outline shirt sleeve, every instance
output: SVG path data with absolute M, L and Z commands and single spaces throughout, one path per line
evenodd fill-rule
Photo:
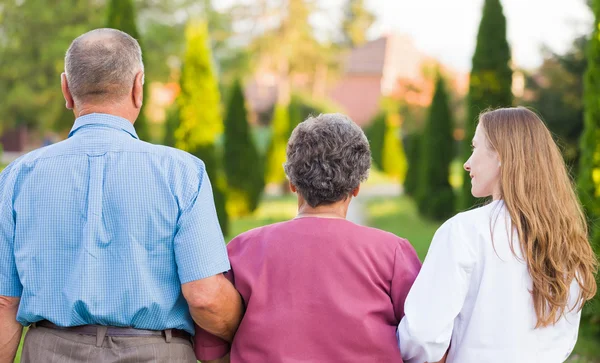
M 201 361 L 217 359 L 224 357 L 230 350 L 230 344 L 226 341 L 216 336 L 209 333 L 197 325 L 195 325 L 194 346 L 194 351 L 197 359 Z M 235 285 L 233 269 L 224 275 Z
M 0 296 L 20 297 L 23 289 L 18 275 L 14 252 L 14 239 L 15 223 L 13 209 L 13 198 L 14 182 L 12 181 L 11 164 L 0 174 L 0 259 L 3 261 L 0 264 Z
M 397 318 L 399 322 L 404 315 L 404 309 L 405 301 L 410 289 L 414 282 L 418 274 L 421 267 L 421 263 L 412 245 L 407 240 L 401 240 L 401 244 L 396 248 L 394 262 L 394 269 L 391 286 L 391 296 L 396 318 Z
M 178 221 L 177 229 L 174 241 L 174 248 L 180 283 L 185 283 L 216 275 L 229 270 L 230 266 L 223 236 L 216 213 L 210 181 L 203 167 L 201 167 L 199 178 L 200 182 L 188 206 L 182 211 Z
M 475 262 L 475 253 L 472 249 L 472 245 L 466 234 L 459 223 L 455 220 L 449 220 L 438 229 L 433 239 L 426 258 L 419 274 L 407 297 L 405 305 L 405 315 L 398 326 L 398 338 L 403 360 L 408 363 L 434 362 L 440 360 L 444 355 L 449 346 L 455 319 L 461 310 L 468 292 L 471 273 Z

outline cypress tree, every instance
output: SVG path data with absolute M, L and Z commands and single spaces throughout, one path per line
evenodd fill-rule
M 600 0 L 593 0 L 591 5 L 595 18 L 593 32 L 588 44 L 587 55 L 588 66 L 584 78 L 584 127 L 580 142 L 581 151 L 578 184 L 580 198 L 585 209 L 589 220 L 591 243 L 600 258 L 600 228 L 597 221 L 600 217 L 600 178 L 598 178 L 598 170 L 600 170 L 600 160 L 597 155 L 600 151 L 600 104 L 598 100 L 600 96 Z M 586 308 L 586 312 L 590 312 L 595 315 L 595 320 L 600 321 L 600 293 L 592 301 Z
M 109 28 L 118 29 L 128 34 L 137 40 L 142 50 L 144 49 L 136 25 L 136 12 L 132 0 L 110 0 L 108 7 L 108 13 L 106 26 Z M 147 87 L 148 79 L 145 79 L 144 86 L 143 85 L 144 102 L 140 113 L 134 125 L 137 133 L 140 139 L 146 141 L 150 140 L 149 126 L 145 114 L 145 106 L 149 100 L 149 94 L 147 91 Z
M 275 107 L 271 124 L 271 140 L 267 151 L 266 164 L 266 172 L 265 179 L 266 183 L 283 183 L 286 179 L 283 165 L 286 160 L 286 150 L 290 123 L 289 106 L 277 103 Z
M 192 22 L 188 24 L 185 31 L 187 47 L 184 59 L 180 82 L 181 91 L 177 100 L 179 111 L 179 125 L 175 132 L 176 147 L 189 152 L 204 161 L 207 172 L 211 180 L 217 213 L 223 234 L 228 235 L 228 218 L 225 206 L 225 192 L 227 184 L 225 177 L 221 169 L 221 162 L 218 156 L 215 144 L 217 139 L 223 133 L 223 121 L 221 113 L 220 96 L 218 85 L 212 65 L 208 29 L 205 22 Z
M 293 95 L 292 95 L 289 106 L 289 123 L 288 132 L 287 136 L 289 137 L 296 126 L 302 122 L 306 117 L 302 113 L 302 109 L 301 100 Z
M 167 146 L 174 147 L 176 144 L 175 136 L 175 132 L 179 124 L 179 109 L 177 104 L 175 103 L 168 108 L 166 112 L 166 117 L 164 127 L 164 135 L 163 144 Z
M 408 167 L 404 184 L 404 193 L 409 196 L 416 197 L 419 180 L 419 166 L 421 147 L 420 141 L 421 139 L 421 135 L 415 132 L 406 137 L 406 151 L 408 162 Z
M 407 168 L 407 162 L 402 143 L 401 134 L 401 127 L 400 114 L 393 112 L 388 112 L 385 119 L 385 126 L 386 126 L 383 144 L 381 159 L 383 170 L 386 174 L 397 180 L 402 184 L 405 179 Z
M 400 135 L 400 116 L 391 109 L 394 107 L 384 107 L 384 109 L 377 114 L 366 129 L 365 133 L 369 141 L 373 162 L 376 168 L 403 183 L 406 175 L 407 167 L 407 163 Z
M 510 60 L 510 49 L 506 37 L 506 21 L 500 0 L 484 0 L 483 13 L 478 32 L 476 48 L 472 60 L 472 68 L 469 87 L 467 116 L 462 154 L 462 161 L 466 161 L 471 153 L 471 142 L 474 135 L 479 114 L 489 108 L 508 107 L 512 106 L 512 71 L 509 64 Z M 457 210 L 463 210 L 471 207 L 478 201 L 471 195 L 471 184 L 467 173 L 465 173 L 462 191 Z
M 376 115 L 367 128 L 366 127 L 365 133 L 369 141 L 373 163 L 378 169 L 383 171 L 383 153 L 386 131 L 386 114 L 382 111 Z
M 421 156 L 417 197 L 417 203 L 421 214 L 429 219 L 442 220 L 448 218 L 454 213 L 454 194 L 449 182 L 450 165 L 453 157 L 453 124 L 444 80 L 439 74 L 432 103 L 430 109 L 421 144 Z
M 252 137 L 250 128 L 247 118 L 247 111 L 241 83 L 238 78 L 233 85 L 227 109 L 227 115 L 225 119 L 224 144 L 224 170 L 229 184 L 227 208 L 230 215 L 244 215 L 256 210 L 264 185 L 264 172 L 258 151 Z

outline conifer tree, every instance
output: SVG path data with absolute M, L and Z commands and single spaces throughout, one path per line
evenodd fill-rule
M 136 24 L 136 13 L 132 0 L 110 0 L 108 7 L 107 27 L 120 30 L 128 34 L 137 40 L 143 50 L 143 43 L 140 37 Z M 144 105 L 148 104 L 150 94 L 147 91 L 147 84 L 148 80 L 146 77 L 145 79 L 143 88 L 144 100 L 143 106 L 137 119 L 134 125 L 136 132 L 141 140 L 150 141 L 151 136 L 147 119 L 145 116 L 145 109 Z
M 382 155 L 382 163 L 383 171 L 389 176 L 403 184 L 404 183 L 407 170 L 407 161 L 403 146 L 401 135 L 401 124 L 400 115 L 396 112 L 388 111 L 385 122 L 386 124 L 386 129 L 384 139 Z
M 225 193 L 227 184 L 222 168 L 221 159 L 217 153 L 216 146 L 216 141 L 223 131 L 223 121 L 221 113 L 221 100 L 217 81 L 213 68 L 212 63 L 208 29 L 206 23 L 201 21 L 191 21 L 186 28 L 186 41 L 187 47 L 184 58 L 180 82 L 181 91 L 177 99 L 179 114 L 179 124 L 175 132 L 176 147 L 189 152 L 202 160 L 205 164 L 207 172 L 211 180 L 217 213 L 223 234 L 228 235 L 228 217 L 225 205 L 226 199 Z
M 277 103 L 273 113 L 273 118 L 271 122 L 271 137 L 269 146 L 267 151 L 266 164 L 266 168 L 265 183 L 283 183 L 286 179 L 285 173 L 283 167 L 286 160 L 287 136 L 289 132 L 289 126 L 290 122 L 289 109 L 288 105 L 281 104 Z
M 412 197 L 416 197 L 419 179 L 419 165 L 421 149 L 420 146 L 421 135 L 415 132 L 407 137 L 406 142 L 406 151 L 408 166 L 404 186 L 404 193 Z
M 260 156 L 251 134 L 250 126 L 248 122 L 246 105 L 241 82 L 238 78 L 234 83 L 232 88 L 225 121 L 224 142 L 224 168 L 228 183 L 228 194 L 227 209 L 231 216 L 238 216 L 248 214 L 256 209 L 264 186 L 264 173 Z
M 600 179 L 598 173 L 600 169 L 600 160 L 597 156 L 600 152 L 600 105 L 598 101 L 600 97 L 600 0 L 592 0 L 591 5 L 595 18 L 593 32 L 588 44 L 587 55 L 588 66 L 584 78 L 584 129 L 580 141 L 581 152 L 578 182 L 579 195 L 587 214 L 590 228 L 591 243 L 600 259 L 600 228 L 597 222 L 600 218 Z M 586 309 L 586 313 L 592 313 L 595 317 L 595 321 L 600 321 L 600 297 L 598 293 Z
M 510 61 L 511 57 L 509 45 L 506 38 L 506 21 L 500 0 L 484 0 L 483 13 L 478 31 L 476 48 L 472 60 L 467 108 L 467 116 L 461 161 L 466 161 L 471 153 L 471 142 L 474 135 L 479 114 L 489 108 L 508 107 L 512 106 L 512 71 L 510 67 Z M 464 210 L 471 208 L 478 201 L 471 195 L 471 184 L 467 173 L 465 173 L 462 191 L 457 209 Z
M 445 87 L 445 82 L 440 74 L 436 83 L 436 88 L 430 109 L 421 144 L 419 179 L 417 193 L 417 203 L 421 214 L 429 219 L 442 220 L 449 218 L 454 212 L 454 195 L 449 180 L 450 165 L 453 158 L 453 123 L 448 102 L 448 97 Z
M 373 163 L 376 168 L 383 171 L 383 154 L 384 144 L 386 132 L 386 117 L 385 112 L 381 111 L 375 116 L 366 129 L 365 133 L 369 141 Z

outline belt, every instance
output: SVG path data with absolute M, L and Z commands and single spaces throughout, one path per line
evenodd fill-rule
M 43 320 L 35 323 L 35 327 L 42 327 L 52 329 L 67 331 L 79 334 L 97 336 L 99 328 L 106 328 L 105 336 L 122 337 L 134 337 L 157 336 L 163 336 L 170 335 L 173 337 L 181 338 L 189 340 L 191 336 L 189 333 L 183 330 L 176 329 L 158 330 L 151 330 L 137 329 L 126 327 L 120 327 L 93 325 L 86 325 L 70 327 L 60 327 L 47 320 Z

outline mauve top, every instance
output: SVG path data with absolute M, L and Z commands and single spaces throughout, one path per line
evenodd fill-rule
M 231 349 L 231 362 L 287 362 L 402 362 L 396 336 L 397 326 L 404 314 L 404 301 L 419 271 L 421 264 L 413 248 L 408 241 L 388 232 L 358 225 L 343 219 L 305 217 L 258 228 L 242 234 L 229 243 L 228 251 L 232 269 L 228 274 L 246 304 L 246 312 L 231 346 L 196 327 L 195 348 L 198 359 L 216 359 Z

